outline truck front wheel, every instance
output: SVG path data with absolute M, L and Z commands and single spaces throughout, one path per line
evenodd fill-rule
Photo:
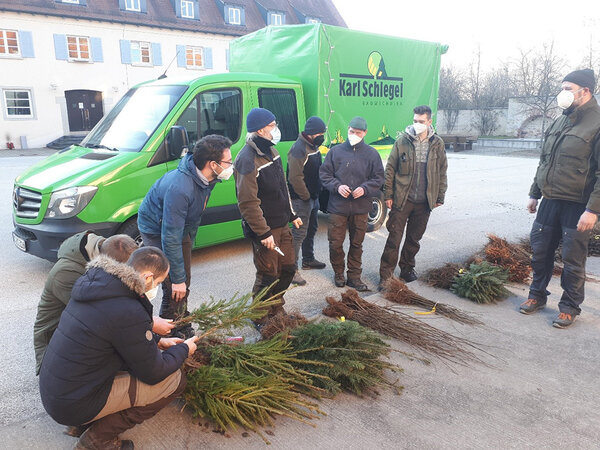
M 118 234 L 125 234 L 133 238 L 138 246 L 141 247 L 143 244 L 142 238 L 137 225 L 137 217 L 134 216 L 126 221 L 118 230 Z
M 367 232 L 377 231 L 383 224 L 387 216 L 387 206 L 385 205 L 383 192 L 380 192 L 377 197 L 372 197 L 372 208 L 368 215 Z

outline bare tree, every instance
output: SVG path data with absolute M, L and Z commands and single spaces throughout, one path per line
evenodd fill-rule
M 512 80 L 515 92 L 522 97 L 521 101 L 524 106 L 526 114 L 530 117 L 540 116 L 542 121 L 541 132 L 543 137 L 546 127 L 546 123 L 556 115 L 557 109 L 555 99 L 559 89 L 565 66 L 565 61 L 554 52 L 554 41 L 543 45 L 541 49 L 520 50 L 519 57 L 512 61 L 513 73 Z
M 440 83 L 438 103 L 438 109 L 444 110 L 444 124 L 447 133 L 452 133 L 456 125 L 460 109 L 464 106 L 463 93 L 465 81 L 463 74 L 452 67 L 442 68 L 440 74 Z
M 491 108 L 480 108 L 475 111 L 475 119 L 473 123 L 473 127 L 477 130 L 480 136 L 490 136 L 494 134 L 498 127 L 498 112 Z

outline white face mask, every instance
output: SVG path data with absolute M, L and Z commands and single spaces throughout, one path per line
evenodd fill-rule
M 413 123 L 413 128 L 415 132 L 416 135 L 420 135 L 428 129 L 428 126 L 424 124 L 417 122 L 418 123 Z
M 145 294 L 149 301 L 150 301 L 154 300 L 157 295 L 159 286 L 158 285 L 156 286 L 150 290 L 145 292 Z
M 348 140 L 351 146 L 354 146 L 358 144 L 362 139 L 361 137 L 355 134 L 350 134 L 349 132 L 348 136 Z
M 276 127 L 271 131 L 271 135 L 272 137 L 271 142 L 275 145 L 280 142 L 281 138 L 281 133 L 278 127 Z
M 572 106 L 575 99 L 575 93 L 576 93 L 583 89 L 583 87 L 575 91 L 563 90 L 557 95 L 557 102 L 558 106 L 562 109 L 567 109 Z
M 227 168 L 222 168 L 217 162 L 217 165 L 223 169 L 221 173 L 217 174 L 217 179 L 224 181 L 228 180 L 232 175 L 234 171 L 233 166 L 234 165 L 231 165 Z

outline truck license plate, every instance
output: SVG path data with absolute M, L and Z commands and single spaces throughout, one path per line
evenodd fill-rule
M 17 235 L 13 232 L 12 237 L 13 235 L 13 240 L 16 247 L 22 251 L 25 252 L 27 251 L 27 245 L 26 241 Z

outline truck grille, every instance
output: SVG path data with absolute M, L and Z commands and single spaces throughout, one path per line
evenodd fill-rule
M 38 216 L 41 205 L 42 197 L 41 193 L 20 187 L 15 187 L 13 194 L 13 206 L 16 216 L 21 218 L 34 219 Z

